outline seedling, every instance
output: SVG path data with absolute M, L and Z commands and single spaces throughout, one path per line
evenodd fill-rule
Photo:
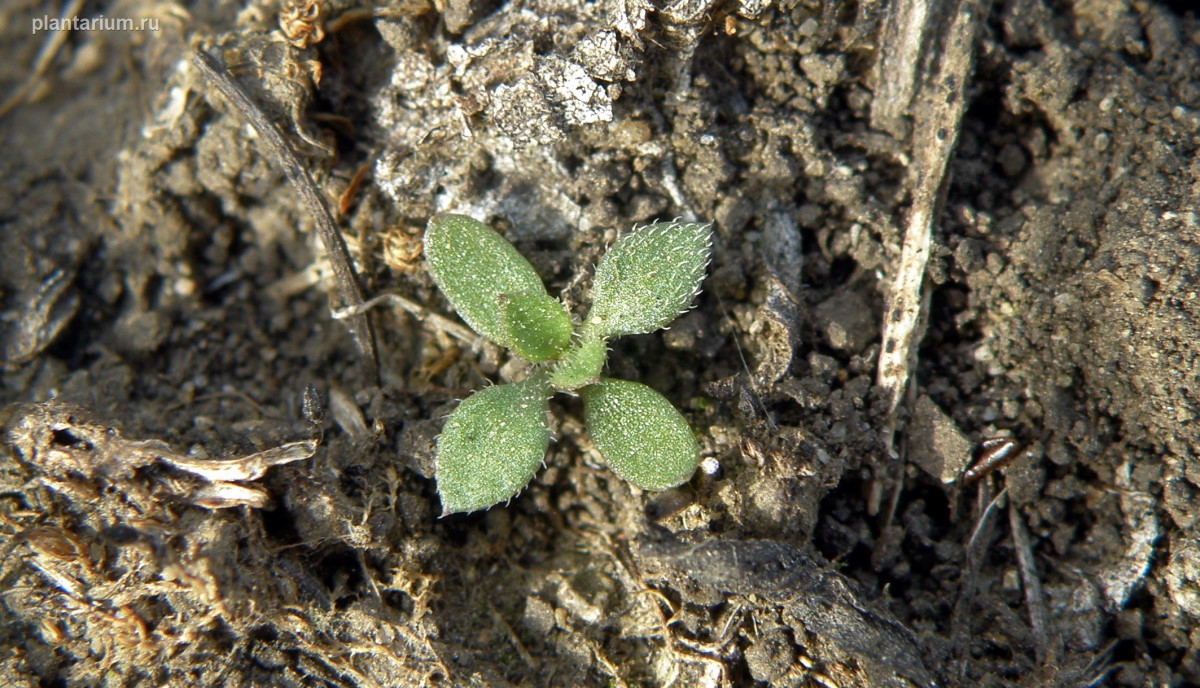
M 698 443 L 686 421 L 667 399 L 646 385 L 602 376 L 609 340 L 620 335 L 649 333 L 664 327 L 689 308 L 699 290 L 710 256 L 711 232 L 708 223 L 664 222 L 638 228 L 615 243 L 596 267 L 591 309 L 581 322 L 575 322 L 562 304 L 549 295 L 533 267 L 506 239 L 479 221 L 460 215 L 441 215 L 431 219 L 424 238 L 425 259 L 435 281 L 462 319 L 476 332 L 534 364 L 533 372 L 523 381 L 489 387 L 471 394 L 448 418 L 437 446 L 437 484 L 444 514 L 482 510 L 514 497 L 533 477 L 542 462 L 549 443 L 548 404 L 555 391 L 576 393 L 583 398 L 585 423 L 596 447 L 619 476 L 646 490 L 663 490 L 688 481 L 698 464 Z

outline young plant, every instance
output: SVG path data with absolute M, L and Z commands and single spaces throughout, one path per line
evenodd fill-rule
M 585 422 L 595 446 L 618 475 L 645 490 L 663 490 L 688 481 L 698 464 L 698 444 L 687 422 L 665 397 L 644 384 L 602 377 L 609 339 L 622 335 L 649 333 L 666 326 L 688 308 L 699 291 L 710 256 L 711 233 L 709 224 L 674 222 L 657 223 L 637 229 L 616 242 L 596 267 L 591 310 L 577 325 L 560 302 L 549 295 L 533 267 L 504 237 L 470 217 L 450 214 L 433 217 L 424 236 L 425 261 L 435 281 L 464 321 L 476 332 L 536 365 L 532 373 L 522 382 L 493 386 L 473 393 L 450 415 L 438 440 L 436 478 L 444 514 L 481 510 L 514 497 L 533 477 L 542 462 L 549 443 L 548 402 L 556 391 L 577 393 L 583 398 Z

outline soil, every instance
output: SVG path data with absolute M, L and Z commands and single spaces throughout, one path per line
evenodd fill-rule
M 9 686 L 1176 686 L 1200 684 L 1200 299 L 1200 14 L 1186 2 L 1015 0 L 978 3 L 964 116 L 933 231 L 922 339 L 898 417 L 877 381 L 882 326 L 920 166 L 913 121 L 879 61 L 896 54 L 887 2 L 611 0 L 583 5 L 561 0 L 400 0 L 384 7 L 330 0 L 310 16 L 269 3 L 195 5 L 134 0 L 112 4 L 12 2 L 0 10 L 0 91 L 16 95 L 0 126 L 0 348 L 0 423 L 0 678 Z M 591 266 L 620 232 L 655 219 L 692 215 L 715 224 L 716 249 L 698 306 L 664 332 L 614 340 L 608 373 L 654 386 L 680 407 L 700 439 L 705 468 L 681 489 L 647 494 L 614 477 L 589 443 L 578 401 L 561 395 L 552 406 L 555 437 L 544 469 L 518 498 L 483 513 L 439 518 L 433 444 L 445 416 L 471 389 L 521 376 L 523 363 L 490 344 L 453 338 L 454 315 L 423 267 L 420 240 L 430 215 L 463 211 L 505 232 L 577 314 L 586 304 Z M 372 307 L 379 374 L 329 308 L 337 288 L 311 217 L 245 120 L 190 63 L 197 45 L 218 56 L 300 153 L 334 210 L 366 297 L 393 293 L 420 308 Z M 158 31 L 30 32 L 33 21 L 58 12 L 157 19 Z M 916 73 L 936 72 L 943 21 L 931 21 Z M 1007 464 L 969 481 L 961 471 L 1007 450 Z

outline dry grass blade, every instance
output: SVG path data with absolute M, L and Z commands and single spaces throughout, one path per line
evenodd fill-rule
M 1009 518 L 1014 547 L 1019 566 L 1027 609 L 1036 644 L 1036 650 L 1039 662 L 1043 661 L 1048 640 L 1048 614 L 1041 580 L 1037 573 L 1030 535 L 1016 502 L 1009 500 Z
M 333 271 L 338 288 L 339 308 L 353 308 L 362 304 L 363 297 L 354 268 L 328 206 L 308 171 L 276 125 L 272 123 L 230 74 L 227 68 L 217 57 L 198 49 L 192 61 L 212 83 L 242 114 L 254 128 L 266 146 L 270 155 L 277 160 L 315 223 Z M 361 354 L 378 378 L 378 364 L 373 331 L 365 313 L 355 313 L 345 318 Z
M 450 336 L 473 347 L 479 346 L 483 339 L 468 328 L 433 312 L 414 302 L 398 294 L 386 293 L 377 296 L 357 306 L 344 308 L 334 311 L 333 318 L 338 319 L 355 317 L 378 305 L 387 305 L 404 311 L 423 323 L 429 323 L 437 330 L 444 332 Z
M 993 516 L 1008 495 L 1007 487 L 992 497 L 990 484 L 984 482 L 978 492 L 976 506 L 978 514 L 975 526 L 965 546 L 961 583 L 949 621 L 951 645 L 956 656 L 955 660 L 956 668 L 948 671 L 954 671 L 960 679 L 967 675 L 969 665 L 972 660 L 970 656 L 971 612 L 974 607 L 980 584 L 980 575 L 988 549 L 997 536 Z
M 25 101 L 33 91 L 59 51 L 66 42 L 71 30 L 66 25 L 80 13 L 84 5 L 84 0 L 74 0 L 64 10 L 61 18 L 62 26 L 50 35 L 39 52 L 32 71 L 21 85 L 7 98 L 0 105 L 0 117 L 3 117 Z

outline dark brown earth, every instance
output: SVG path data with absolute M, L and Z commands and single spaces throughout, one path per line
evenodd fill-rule
M 877 379 L 882 322 L 924 156 L 910 105 L 881 62 L 902 57 L 887 2 L 605 2 L 402 0 L 382 8 L 330 0 L 307 29 L 270 4 L 182 7 L 152 0 L 67 4 L 79 17 L 157 17 L 158 31 L 30 32 L 33 20 L 64 9 L 20 1 L 0 8 L 0 111 L 0 336 L 4 442 L 0 446 L 0 684 L 15 686 L 1179 686 L 1200 683 L 1200 286 L 1200 16 L 1190 4 L 1115 0 L 956 2 L 931 15 L 914 73 L 944 73 L 950 10 L 975 7 L 963 120 L 933 235 L 924 333 L 892 445 L 886 396 Z M 580 405 L 564 397 L 552 405 L 556 437 L 544 469 L 521 496 L 486 513 L 437 519 L 432 443 L 453 403 L 481 385 L 518 375 L 522 364 L 494 346 L 462 344 L 434 314 L 458 322 L 421 264 L 420 237 L 429 216 L 443 210 L 469 213 L 506 233 L 578 314 L 594 260 L 620 232 L 653 219 L 692 215 L 716 223 L 715 256 L 698 306 L 666 332 L 615 341 L 609 372 L 656 387 L 686 413 L 714 470 L 667 494 L 642 493 L 606 471 L 582 429 Z M 329 308 L 334 285 L 310 216 L 246 122 L 189 62 L 196 46 L 218 54 L 298 149 L 335 210 L 367 297 L 392 293 L 429 312 L 418 318 L 388 302 L 369 311 L 379 347 L 379 378 Z M 983 441 L 1010 437 L 1019 449 L 1013 463 L 974 482 L 959 478 Z M 264 464 L 232 487 L 211 484 L 200 464 L 234 458 Z M 306 460 L 311 428 L 300 407 L 310 384 L 328 407 L 321 446 Z

